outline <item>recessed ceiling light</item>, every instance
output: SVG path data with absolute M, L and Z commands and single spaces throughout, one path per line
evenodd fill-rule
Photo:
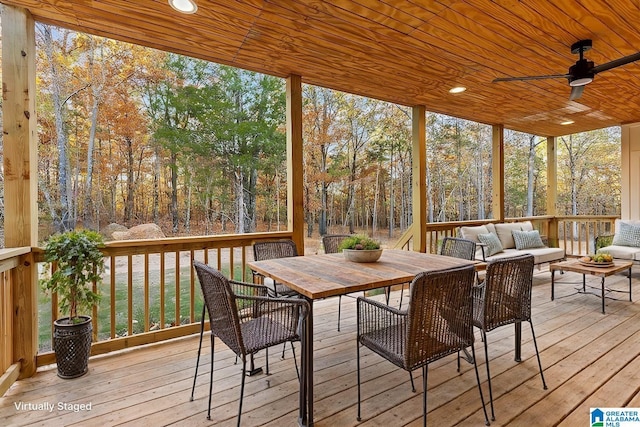
M 574 121 L 572 120 L 567 120 L 562 122 L 561 121 L 561 125 L 569 125 L 574 123 Z
M 453 94 L 458 93 L 460 93 L 466 91 L 466 87 L 461 86 L 457 86 L 450 89 L 449 92 Z
M 171 7 L 179 12 L 187 14 L 194 14 L 197 10 L 197 5 L 195 0 L 167 0 Z

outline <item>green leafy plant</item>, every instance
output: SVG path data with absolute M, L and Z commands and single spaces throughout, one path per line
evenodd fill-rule
M 104 244 L 102 236 L 98 232 L 87 230 L 73 230 L 50 237 L 45 244 L 44 257 L 47 263 L 40 283 L 43 289 L 51 293 L 57 293 L 61 312 L 68 317 L 70 324 L 79 322 L 78 312 L 88 311 L 100 301 L 100 295 L 92 290 L 93 283 L 99 284 L 105 267 L 103 254 L 100 249 Z M 51 265 L 55 265 L 55 271 L 51 274 Z
M 380 243 L 369 237 L 364 235 L 355 235 L 346 238 L 341 242 L 338 248 L 340 252 L 345 249 L 362 250 L 371 250 L 380 249 Z

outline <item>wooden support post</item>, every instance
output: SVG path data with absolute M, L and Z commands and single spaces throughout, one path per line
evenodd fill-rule
M 505 218 L 504 205 L 504 155 L 504 125 L 494 125 L 492 128 L 492 207 L 493 219 L 503 222 Z
M 302 111 L 302 85 L 301 76 L 292 75 L 287 78 L 286 89 L 286 95 L 287 99 L 286 110 L 287 161 L 287 210 L 288 230 L 293 233 L 292 238 L 296 244 L 300 255 L 304 254 L 304 210 L 303 201 L 304 193 L 303 180 L 304 176 L 303 171 Z
M 426 252 L 427 207 L 426 190 L 426 110 L 425 106 L 414 106 L 412 112 L 412 210 L 414 235 L 413 236 L 413 251 Z
M 557 213 L 557 152 L 556 137 L 547 137 L 547 163 L 546 167 L 547 173 L 547 210 L 546 214 L 553 217 L 549 225 L 549 229 L 547 230 L 548 244 L 552 247 L 559 247 L 558 234 L 558 222 L 556 217 Z
M 3 123 L 5 226 L 5 244 L 7 248 L 37 246 L 37 140 L 35 60 L 35 22 L 26 9 L 2 5 L 2 43 Z M 30 377 L 36 372 L 37 336 L 37 269 L 30 254 L 24 256 L 19 267 L 13 270 L 11 280 L 13 287 L 13 357 L 15 362 L 20 362 L 20 378 Z

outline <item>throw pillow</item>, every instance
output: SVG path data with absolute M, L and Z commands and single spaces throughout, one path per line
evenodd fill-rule
M 624 222 L 620 222 L 619 227 L 619 232 L 615 233 L 614 238 L 612 244 L 619 246 L 625 246 L 640 247 L 640 226 L 632 225 Z
M 517 250 L 539 248 L 544 246 L 538 230 L 526 231 L 521 231 L 513 230 L 512 233 L 514 239 L 515 245 Z
M 485 256 L 491 256 L 498 253 L 503 252 L 503 248 L 499 239 L 496 234 L 491 233 L 486 234 L 478 234 L 477 236 L 481 243 L 486 246 L 485 251 Z

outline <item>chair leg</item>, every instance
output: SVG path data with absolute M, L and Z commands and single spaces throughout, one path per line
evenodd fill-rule
M 360 365 L 360 345 L 358 341 L 357 343 L 357 355 L 356 359 L 357 365 L 357 421 L 361 421 L 361 388 Z
M 484 345 L 485 353 L 485 359 L 486 367 L 490 398 L 491 416 L 491 421 L 495 421 L 493 402 L 492 390 L 491 379 L 489 364 L 488 349 L 486 336 L 486 332 L 482 329 L 482 337 Z
M 537 358 L 538 363 L 541 377 L 543 384 L 543 389 L 547 390 L 547 386 L 545 380 L 542 367 L 537 344 L 535 335 L 533 325 L 531 321 L 529 321 L 532 333 L 533 340 Z
M 399 304 L 399 310 L 403 309 L 402 308 L 403 298 L 404 288 L 404 284 L 402 284 L 401 287 L 401 294 Z M 388 301 L 387 304 L 388 306 Z
M 412 392 L 414 392 L 415 394 L 416 391 L 413 377 L 411 372 L 409 372 L 410 381 L 411 381 Z
M 211 334 L 211 357 L 210 376 L 209 397 L 208 401 L 208 405 L 207 420 L 211 420 L 211 406 L 212 394 L 213 382 L 214 360 L 214 336 L 215 335 Z
M 473 345 L 472 347 L 472 354 L 475 371 L 477 381 L 478 389 L 480 394 L 481 402 L 482 405 L 485 418 L 485 425 L 488 426 L 490 425 L 486 409 L 486 407 L 482 391 L 480 380 L 478 368 L 477 364 L 477 360 L 475 354 L 475 349 Z
M 423 385 L 423 427 L 427 427 L 427 382 L 428 368 L 428 364 L 426 364 L 422 367 Z
M 268 348 L 266 348 L 265 351 L 265 363 L 266 375 L 270 375 L 269 372 L 269 363 L 268 361 L 269 357 L 268 352 Z
M 343 295 L 339 295 L 339 299 L 338 314 L 338 318 L 337 331 L 340 332 L 340 328 L 341 312 L 341 296 Z
M 240 395 L 239 406 L 237 423 L 237 427 L 240 427 L 242 410 L 243 398 L 246 374 L 246 356 L 243 356 L 243 364 L 242 375 L 241 386 Z
M 203 308 L 201 320 L 200 337 L 195 370 L 191 396 L 190 401 L 194 401 L 194 394 L 199 365 L 201 353 L 203 337 L 204 329 L 204 322 L 205 312 L 206 306 L 203 305 Z
M 291 342 L 292 352 L 297 375 L 298 380 L 300 383 L 300 374 L 298 366 L 297 359 L 295 353 L 295 348 L 293 344 L 293 342 Z

